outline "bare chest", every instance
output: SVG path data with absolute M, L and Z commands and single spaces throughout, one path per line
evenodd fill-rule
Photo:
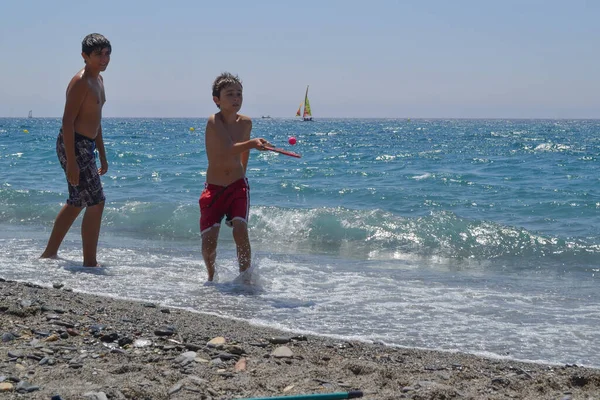
M 95 106 L 101 108 L 106 101 L 103 88 L 101 85 L 92 85 L 89 90 L 84 101 L 85 101 L 88 106 Z
M 224 126 L 223 133 L 234 143 L 236 143 L 241 142 L 245 140 L 245 134 L 244 130 L 242 126 L 235 124 L 237 125 L 233 125 L 225 127 Z

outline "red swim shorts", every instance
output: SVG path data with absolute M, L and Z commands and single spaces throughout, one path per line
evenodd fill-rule
M 242 220 L 247 223 L 249 214 L 250 194 L 250 189 L 248 183 L 247 178 L 242 178 L 226 186 L 222 186 L 206 183 L 199 200 L 200 210 L 200 229 L 202 234 L 209 230 L 215 226 L 219 226 L 224 216 L 227 216 L 227 222 L 237 219 Z

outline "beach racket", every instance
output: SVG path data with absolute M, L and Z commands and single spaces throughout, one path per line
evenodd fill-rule
M 332 400 L 353 399 L 362 397 L 363 393 L 360 391 L 352 391 L 350 392 L 343 392 L 333 393 L 319 394 L 297 395 L 288 396 L 268 397 L 253 398 L 239 399 L 240 400 Z
M 297 158 L 301 158 L 301 155 L 294 152 L 288 151 L 280 148 L 276 148 L 268 146 L 265 146 L 264 149 L 289 156 Z

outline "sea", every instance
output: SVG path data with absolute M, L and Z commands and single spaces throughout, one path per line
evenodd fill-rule
M 600 120 L 420 119 L 319 119 L 309 122 L 280 118 L 254 118 L 253 135 L 303 156 L 299 159 L 272 152 L 251 151 L 247 174 L 252 192 L 249 231 L 253 255 L 251 284 L 239 280 L 235 246 L 230 227 L 221 227 L 217 259 L 218 282 L 206 286 L 207 273 L 201 255 L 198 199 L 204 185 L 207 166 L 203 136 L 206 118 L 107 118 L 102 121 L 109 171 L 102 177 L 106 199 L 98 255 L 102 268 L 82 268 L 80 216 L 64 241 L 57 260 L 40 260 L 55 218 L 68 195 L 66 181 L 55 152 L 55 140 L 62 121 L 58 118 L 1 118 L 0 123 L 0 278 L 50 285 L 61 282 L 73 290 L 103 296 L 142 301 L 216 315 L 301 334 L 315 334 L 340 339 L 382 343 L 392 346 L 469 353 L 493 358 L 600 367 Z M 287 143 L 292 136 L 298 144 Z

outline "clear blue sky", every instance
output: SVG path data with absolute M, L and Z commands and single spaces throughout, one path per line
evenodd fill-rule
M 236 1 L 166 0 L 43 1 L 3 0 L 0 15 L 0 116 L 22 117 L 32 108 L 35 116 L 62 116 L 66 84 L 83 64 L 80 54 L 82 37 L 96 31 L 108 37 L 113 46 L 112 61 L 104 75 L 108 100 L 103 113 L 108 117 L 205 117 L 216 111 L 210 90 L 213 78 L 224 70 L 236 73 L 243 79 L 245 97 L 242 112 L 251 116 L 293 116 L 304 95 L 305 85 L 310 84 L 309 96 L 315 117 L 429 117 L 600 118 L 600 0 L 512 0 L 400 1 L 310 0 L 298 1 L 276 0 Z

